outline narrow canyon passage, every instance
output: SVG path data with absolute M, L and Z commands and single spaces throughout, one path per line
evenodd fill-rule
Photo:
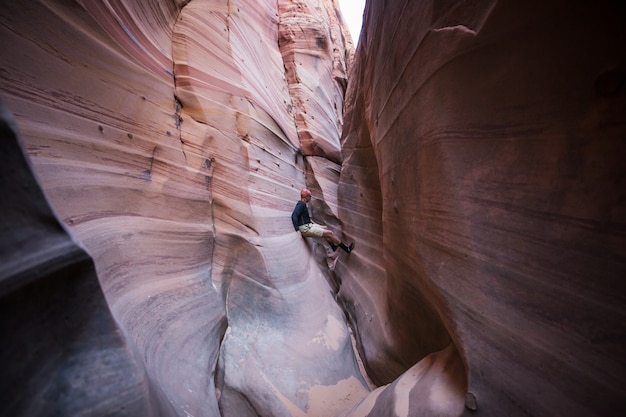
M 288 218 L 302 186 L 313 188 L 317 197 L 310 207 L 314 217 L 341 233 L 336 194 L 342 157 L 339 140 L 350 50 L 338 55 L 337 50 L 345 36 L 335 21 L 319 24 L 335 14 L 291 2 L 278 2 L 277 18 L 260 4 L 256 10 L 214 7 L 196 0 L 186 5 L 175 24 L 173 56 L 177 99 L 181 104 L 181 137 L 185 146 L 202 141 L 200 148 L 215 150 L 211 155 L 210 188 L 214 230 L 210 280 L 224 299 L 226 328 L 218 359 L 216 387 L 220 411 L 226 415 L 339 415 L 365 399 L 369 391 L 354 353 L 344 313 L 335 301 L 337 297 L 328 284 L 338 283 L 332 271 L 334 264 L 350 261 L 343 254 L 332 254 L 321 242 L 303 241 L 292 230 Z M 280 55 L 247 45 L 269 45 L 277 37 Z M 262 73 L 256 78 L 246 78 L 251 62 Z M 226 71 L 215 70 L 214 61 L 230 65 Z M 437 350 L 451 343 L 447 336 Z M 436 322 L 436 315 L 431 311 L 430 325 Z M 265 16 L 257 21 L 247 15 Z M 360 257 L 356 252 L 354 257 L 357 265 Z M 309 74 L 314 67 L 318 76 Z
M 335 0 L 41 0 L 22 3 L 0 0 L 0 90 L 2 95 L 0 293 L 1 416 L 191 416 L 195 417 L 536 416 L 620 416 L 626 413 L 624 337 L 626 333 L 625 171 L 626 93 L 626 10 L 616 2 L 569 1 L 508 3 L 495 0 L 450 2 L 368 0 L 356 52 Z M 289 217 L 304 186 L 312 190 L 311 215 L 357 247 L 351 254 L 333 252 L 323 240 L 300 238 Z

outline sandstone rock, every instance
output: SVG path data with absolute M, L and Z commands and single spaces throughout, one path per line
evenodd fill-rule
M 114 321 L 101 290 L 92 260 L 59 222 L 36 181 L 19 139 L 16 125 L 5 107 L 0 102 L 0 184 L 2 192 L 0 207 L 2 214 L 0 248 L 0 327 L 2 375 L 0 385 L 3 400 L 2 415 L 146 415 L 155 415 L 156 402 L 150 403 L 145 395 L 149 388 L 140 359 L 136 356 Z
M 356 55 L 333 0 L 49 1 L 21 3 L 2 1 L 0 87 L 5 105 L 16 117 L 32 167 L 23 157 L 11 130 L 3 129 L 2 160 L 1 320 L 2 398 L 1 415 L 263 416 L 456 416 L 460 415 L 607 416 L 624 414 L 625 255 L 624 228 L 625 94 L 624 9 L 614 1 L 596 5 L 573 2 L 367 2 L 365 26 Z M 299 239 L 288 218 L 304 185 L 313 190 L 312 215 L 358 246 L 352 254 L 331 253 L 325 242 Z
M 351 40 L 345 43 L 346 29 L 337 18 L 336 7 L 332 2 L 321 2 L 310 0 L 287 1 L 281 0 L 278 4 L 281 22 L 280 27 L 279 42 L 294 108 L 294 114 L 300 145 L 305 155 L 321 156 L 337 163 L 341 163 L 341 151 L 339 145 L 339 139 L 342 130 L 343 110 L 343 98 L 347 82 L 348 67 L 352 58 Z M 325 25 L 319 24 L 328 21 Z
M 378 388 L 345 415 L 347 417 L 386 416 L 457 416 L 462 414 L 464 405 L 462 399 L 466 387 L 464 381 L 465 370 L 461 359 L 453 345 L 449 345 L 445 350 L 431 354 L 411 367 L 399 377 L 389 384 Z
M 390 383 L 428 353 L 440 350 L 452 341 L 464 359 L 469 394 L 466 411 L 476 409 L 481 415 L 586 416 L 622 415 L 626 411 L 624 345 L 626 309 L 624 276 L 626 272 L 624 188 L 626 148 L 623 140 L 626 124 L 624 8 L 616 3 L 526 2 L 388 2 L 371 0 L 366 7 L 365 29 L 361 36 L 348 89 L 343 138 L 343 162 L 337 202 L 345 233 L 360 244 L 347 262 L 338 263 L 335 271 L 342 279 L 340 297 L 357 328 L 366 367 L 375 383 Z
M 196 0 L 189 2 L 50 2 L 22 5 L 5 2 L 2 21 L 3 57 L 2 90 L 24 133 L 25 143 L 44 190 L 62 220 L 67 224 L 92 257 L 111 312 L 140 359 L 137 370 L 128 365 L 128 383 L 148 385 L 136 402 L 163 415 L 242 416 L 245 410 L 274 415 L 327 415 L 350 406 L 369 392 L 358 366 L 343 313 L 334 301 L 327 279 L 330 274 L 325 259 L 319 263 L 321 244 L 301 241 L 288 220 L 301 188 L 308 182 L 330 210 L 318 218 L 331 220 L 336 210 L 340 127 L 348 64 L 346 46 L 333 2 L 301 2 L 307 8 L 294 17 L 283 14 L 284 5 L 268 1 L 219 2 Z M 295 32 L 287 26 L 304 24 L 324 42 L 312 41 L 319 56 L 310 62 L 305 50 L 280 51 L 279 33 Z M 81 403 L 80 392 L 70 389 L 64 398 L 47 398 L 54 416 L 57 403 Z M 1 415 L 28 415 L 30 411 L 22 402 Z M 318 65 L 286 73 L 283 55 L 289 55 L 292 65 Z M 30 396 L 44 402 L 43 390 L 21 391 L 21 402 Z M 112 407 L 124 405 L 126 400 L 107 390 Z M 86 313 L 105 321 L 107 311 L 86 309 Z M 30 385 L 42 384 L 37 373 L 23 376 Z M 294 74 L 303 79 L 300 87 L 288 84 L 287 77 Z M 87 347 L 98 352 L 98 344 L 86 338 Z M 111 383 L 94 377 L 94 387 Z M 126 407 L 131 416 L 146 414 Z M 6 351 L 5 361 L 11 361 L 13 351 Z M 298 137 L 308 137 L 305 147 Z M 304 156 L 318 159 L 307 163 Z

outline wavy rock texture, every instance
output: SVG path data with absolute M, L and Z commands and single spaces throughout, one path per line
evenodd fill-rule
M 464 413 L 492 416 L 621 416 L 626 412 L 625 314 L 625 95 L 624 8 L 615 2 L 517 2 L 367 2 L 364 28 L 356 55 L 333 1 L 100 0 L 45 0 L 23 4 L 2 1 L 0 85 L 4 104 L 14 115 L 38 183 L 21 151 L 10 116 L 3 115 L 1 318 L 2 399 L 0 415 L 259 416 L 458 416 Z M 353 254 L 333 253 L 320 241 L 300 239 L 288 219 L 303 185 L 313 189 L 312 215 L 358 246 Z M 361 373 L 356 346 L 368 375 Z
M 73 240 L 52 211 L 33 175 L 17 133 L 17 127 L 7 110 L 1 105 L 0 126 L 0 148 L 3 159 L 0 171 L 2 221 L 0 247 L 0 332 L 3 344 L 0 354 L 2 369 L 0 385 L 3 401 L 3 415 L 112 415 L 128 413 L 132 415 L 150 415 L 154 408 L 144 395 L 150 389 L 140 362 L 117 327 L 101 290 L 92 260 L 81 246 Z
M 336 202 L 342 109 L 350 45 L 332 2 L 212 1 L 195 0 L 190 2 L 46 1 L 21 5 L 4 1 L 2 18 L 3 66 L 1 85 L 7 107 L 14 113 L 43 188 L 59 216 L 92 256 L 107 303 L 125 337 L 110 343 L 123 351 L 127 343 L 140 359 L 136 369 L 127 364 L 134 358 L 114 351 L 106 358 L 118 373 L 127 367 L 129 387 L 121 385 L 106 391 L 118 414 L 143 415 L 243 416 L 248 415 L 333 415 L 364 397 L 369 390 L 357 363 L 343 312 L 335 302 L 325 277 L 329 275 L 323 245 L 302 240 L 293 230 L 289 217 L 305 181 L 329 202 Z M 57 404 L 91 402 L 73 389 L 65 388 L 63 399 L 36 388 L 43 383 L 34 365 L 21 371 L 23 380 L 10 392 L 17 398 L 2 410 L 2 415 L 31 415 L 31 398 L 52 405 L 35 413 L 42 415 L 77 414 L 59 411 Z M 106 310 L 61 303 L 53 297 L 56 307 L 79 320 L 92 314 L 115 329 Z M 38 344 L 25 323 L 24 332 L 12 337 L 33 342 L 32 351 L 54 359 L 62 350 Z M 119 381 L 120 376 L 106 374 L 94 380 L 94 387 Z M 91 350 L 109 349 L 87 333 L 84 341 Z M 143 409 L 126 407 L 121 392 L 128 393 Z M 11 330 L 19 326 L 4 314 Z M 83 413 L 106 414 L 110 412 L 86 409 Z M 11 385 L 11 372 L 3 380 L 3 386 Z M 11 361 L 14 351 L 6 351 L 5 361 Z M 305 41 L 287 35 L 304 33 Z M 311 250 L 325 261 L 316 263 Z M 288 71 L 282 55 L 290 57 Z M 316 36 L 306 45 L 308 32 Z
M 616 3 L 552 2 L 391 2 L 372 0 L 366 5 L 366 17 L 347 92 L 342 171 L 337 201 L 345 233 L 358 242 L 358 250 L 334 270 L 343 282 L 339 295 L 357 329 L 369 375 L 377 384 L 390 383 L 424 355 L 454 344 L 468 374 L 457 379 L 460 385 L 467 381 L 466 412 L 492 416 L 619 416 L 626 412 L 625 369 L 626 302 L 625 177 L 626 172 L 625 17 L 624 7 Z M 434 411 L 422 413 L 418 404 L 407 415 L 439 415 Z M 373 403 L 379 407 L 393 403 L 381 395 Z M 378 411 L 370 415 L 395 415 Z

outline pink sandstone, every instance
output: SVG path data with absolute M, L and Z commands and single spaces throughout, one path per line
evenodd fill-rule
M 0 259 L 1 416 L 82 415 L 272 417 L 457 416 L 617 416 L 626 413 L 625 376 L 626 176 L 625 9 L 616 2 L 592 5 L 579 2 L 396 2 L 369 0 L 356 52 L 334 0 L 102 0 L 14 2 L 2 1 L 0 87 L 2 94 L 2 233 Z M 313 190 L 312 216 L 358 246 L 352 254 L 333 253 L 323 241 L 299 238 L 288 218 L 304 186 Z
M 342 143 L 343 162 L 338 192 L 339 217 L 345 234 L 360 243 L 357 251 L 334 269 L 342 283 L 340 294 L 359 335 L 368 373 L 376 384 L 392 383 L 427 354 L 454 346 L 464 365 L 465 375 L 456 375 L 467 394 L 465 413 L 494 416 L 618 416 L 626 412 L 625 369 L 626 301 L 626 228 L 626 149 L 625 38 L 626 10 L 615 3 L 551 2 L 493 2 L 367 2 L 363 30 L 349 82 Z M 394 400 L 380 396 L 373 415 L 386 415 Z M 439 415 L 436 410 L 423 412 L 418 400 L 407 415 Z

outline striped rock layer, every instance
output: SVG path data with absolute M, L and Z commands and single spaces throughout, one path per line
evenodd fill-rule
M 491 0 L 453 2 L 368 0 L 356 53 L 335 0 L 45 0 L 24 3 L 3 0 L 0 20 L 1 166 L 0 310 L 1 416 L 85 415 L 271 417 L 460 416 L 622 416 L 626 411 L 625 377 L 626 269 L 625 137 L 626 129 L 626 10 L 617 2 L 523 2 L 512 4 Z M 301 239 L 289 217 L 303 187 L 312 189 L 311 215 L 347 242 L 356 242 L 354 253 L 333 252 L 323 240 Z

